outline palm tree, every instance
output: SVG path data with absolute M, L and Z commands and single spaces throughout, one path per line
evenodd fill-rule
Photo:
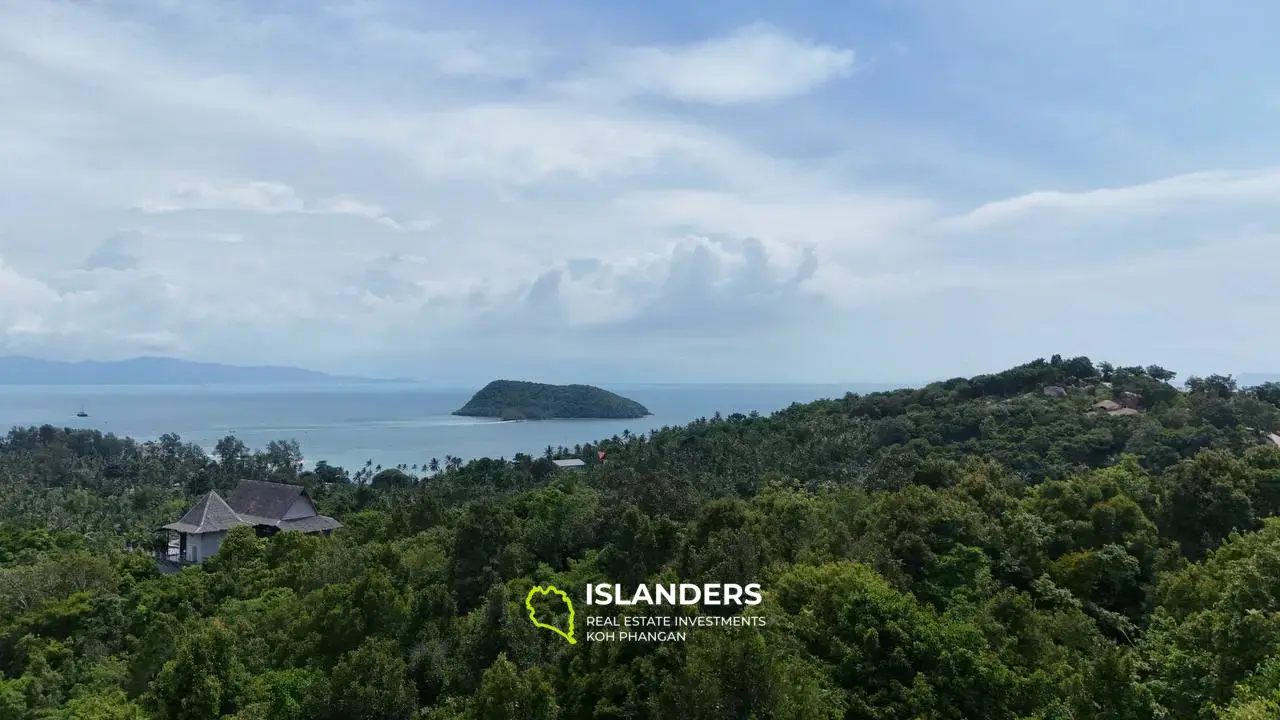
M 434 457 L 432 457 L 429 462 L 428 465 L 429 470 L 433 473 L 438 473 L 440 469 L 440 463 L 438 459 Z

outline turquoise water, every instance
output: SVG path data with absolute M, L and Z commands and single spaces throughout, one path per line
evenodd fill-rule
M 510 457 L 518 452 L 540 454 L 547 445 L 566 446 L 608 438 L 628 429 L 635 434 L 720 413 L 772 412 L 793 403 L 840 396 L 847 392 L 871 392 L 888 386 L 854 383 L 845 385 L 609 385 L 609 389 L 643 403 L 653 414 L 638 420 L 556 420 L 532 422 L 500 422 L 449 415 L 469 399 L 474 389 L 445 390 L 413 385 L 365 385 L 310 387 L 270 387 L 184 386 L 0 387 L 0 427 L 50 424 L 61 427 L 90 428 L 145 440 L 172 432 L 209 450 L 219 438 L 232 434 L 257 449 L 274 440 L 297 439 L 309 466 L 320 460 L 354 470 L 370 460 L 383 466 L 423 464 L 433 457 Z M 82 405 L 89 417 L 74 417 Z

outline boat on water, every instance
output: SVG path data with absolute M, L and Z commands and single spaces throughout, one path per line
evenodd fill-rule
M 76 417 L 84 418 L 88 417 L 88 413 L 87 413 L 82 405 L 81 409 L 76 413 Z

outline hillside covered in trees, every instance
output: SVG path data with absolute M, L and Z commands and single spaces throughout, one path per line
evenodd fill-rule
M 1193 378 L 1177 388 L 1169 371 L 1053 357 L 991 375 L 794 406 L 768 416 L 734 415 L 527 456 L 383 469 L 297 471 L 297 446 L 283 441 L 256 452 L 228 437 L 211 456 L 172 435 L 150 443 L 48 427 L 16 429 L 0 442 L 0 718 L 363 719 L 847 718 L 887 720 L 1250 720 L 1280 716 L 1280 517 L 1280 448 L 1268 435 L 1280 429 L 1280 385 L 1241 389 L 1230 377 Z M 523 603 L 530 585 L 645 582 L 760 582 L 765 602 L 744 612 L 769 619 L 763 627 L 694 628 L 685 643 L 566 642 L 529 624 Z M 345 527 L 328 540 L 284 532 L 265 540 L 236 528 L 208 562 L 163 576 L 145 553 L 152 533 L 209 488 L 228 489 L 240 478 L 302 483 Z M 589 461 L 585 472 L 558 472 L 550 460 L 573 455 Z
M 598 418 L 609 419 L 642 418 L 651 413 L 640 403 L 594 386 L 576 384 L 570 385 L 554 385 L 524 381 L 496 380 L 488 384 L 473 396 L 464 406 L 452 413 L 459 416 L 492 417 L 507 420 L 578 419 Z

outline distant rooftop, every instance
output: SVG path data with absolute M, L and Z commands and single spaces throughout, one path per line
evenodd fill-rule
M 189 534 L 201 534 L 227 530 L 234 526 L 248 524 L 242 521 L 216 491 L 210 491 L 185 514 L 179 521 L 163 526 L 166 529 Z
M 224 531 L 238 525 L 264 526 L 287 530 L 297 530 L 305 533 L 332 530 L 341 527 L 341 523 L 333 518 L 318 514 L 304 488 L 299 485 L 242 480 L 226 501 L 215 491 L 209 491 L 177 522 L 166 525 L 161 528 L 188 534 L 203 534 Z M 289 517 L 290 510 L 300 497 L 306 497 L 305 515 Z
M 585 462 L 580 459 L 564 459 L 560 460 L 554 460 L 553 462 L 557 467 L 565 469 L 572 468 L 580 468 L 585 466 Z
M 228 500 L 228 505 L 240 515 L 246 515 L 278 521 L 282 519 L 295 500 L 304 493 L 304 488 L 299 485 L 248 480 L 242 480 L 237 485 Z

